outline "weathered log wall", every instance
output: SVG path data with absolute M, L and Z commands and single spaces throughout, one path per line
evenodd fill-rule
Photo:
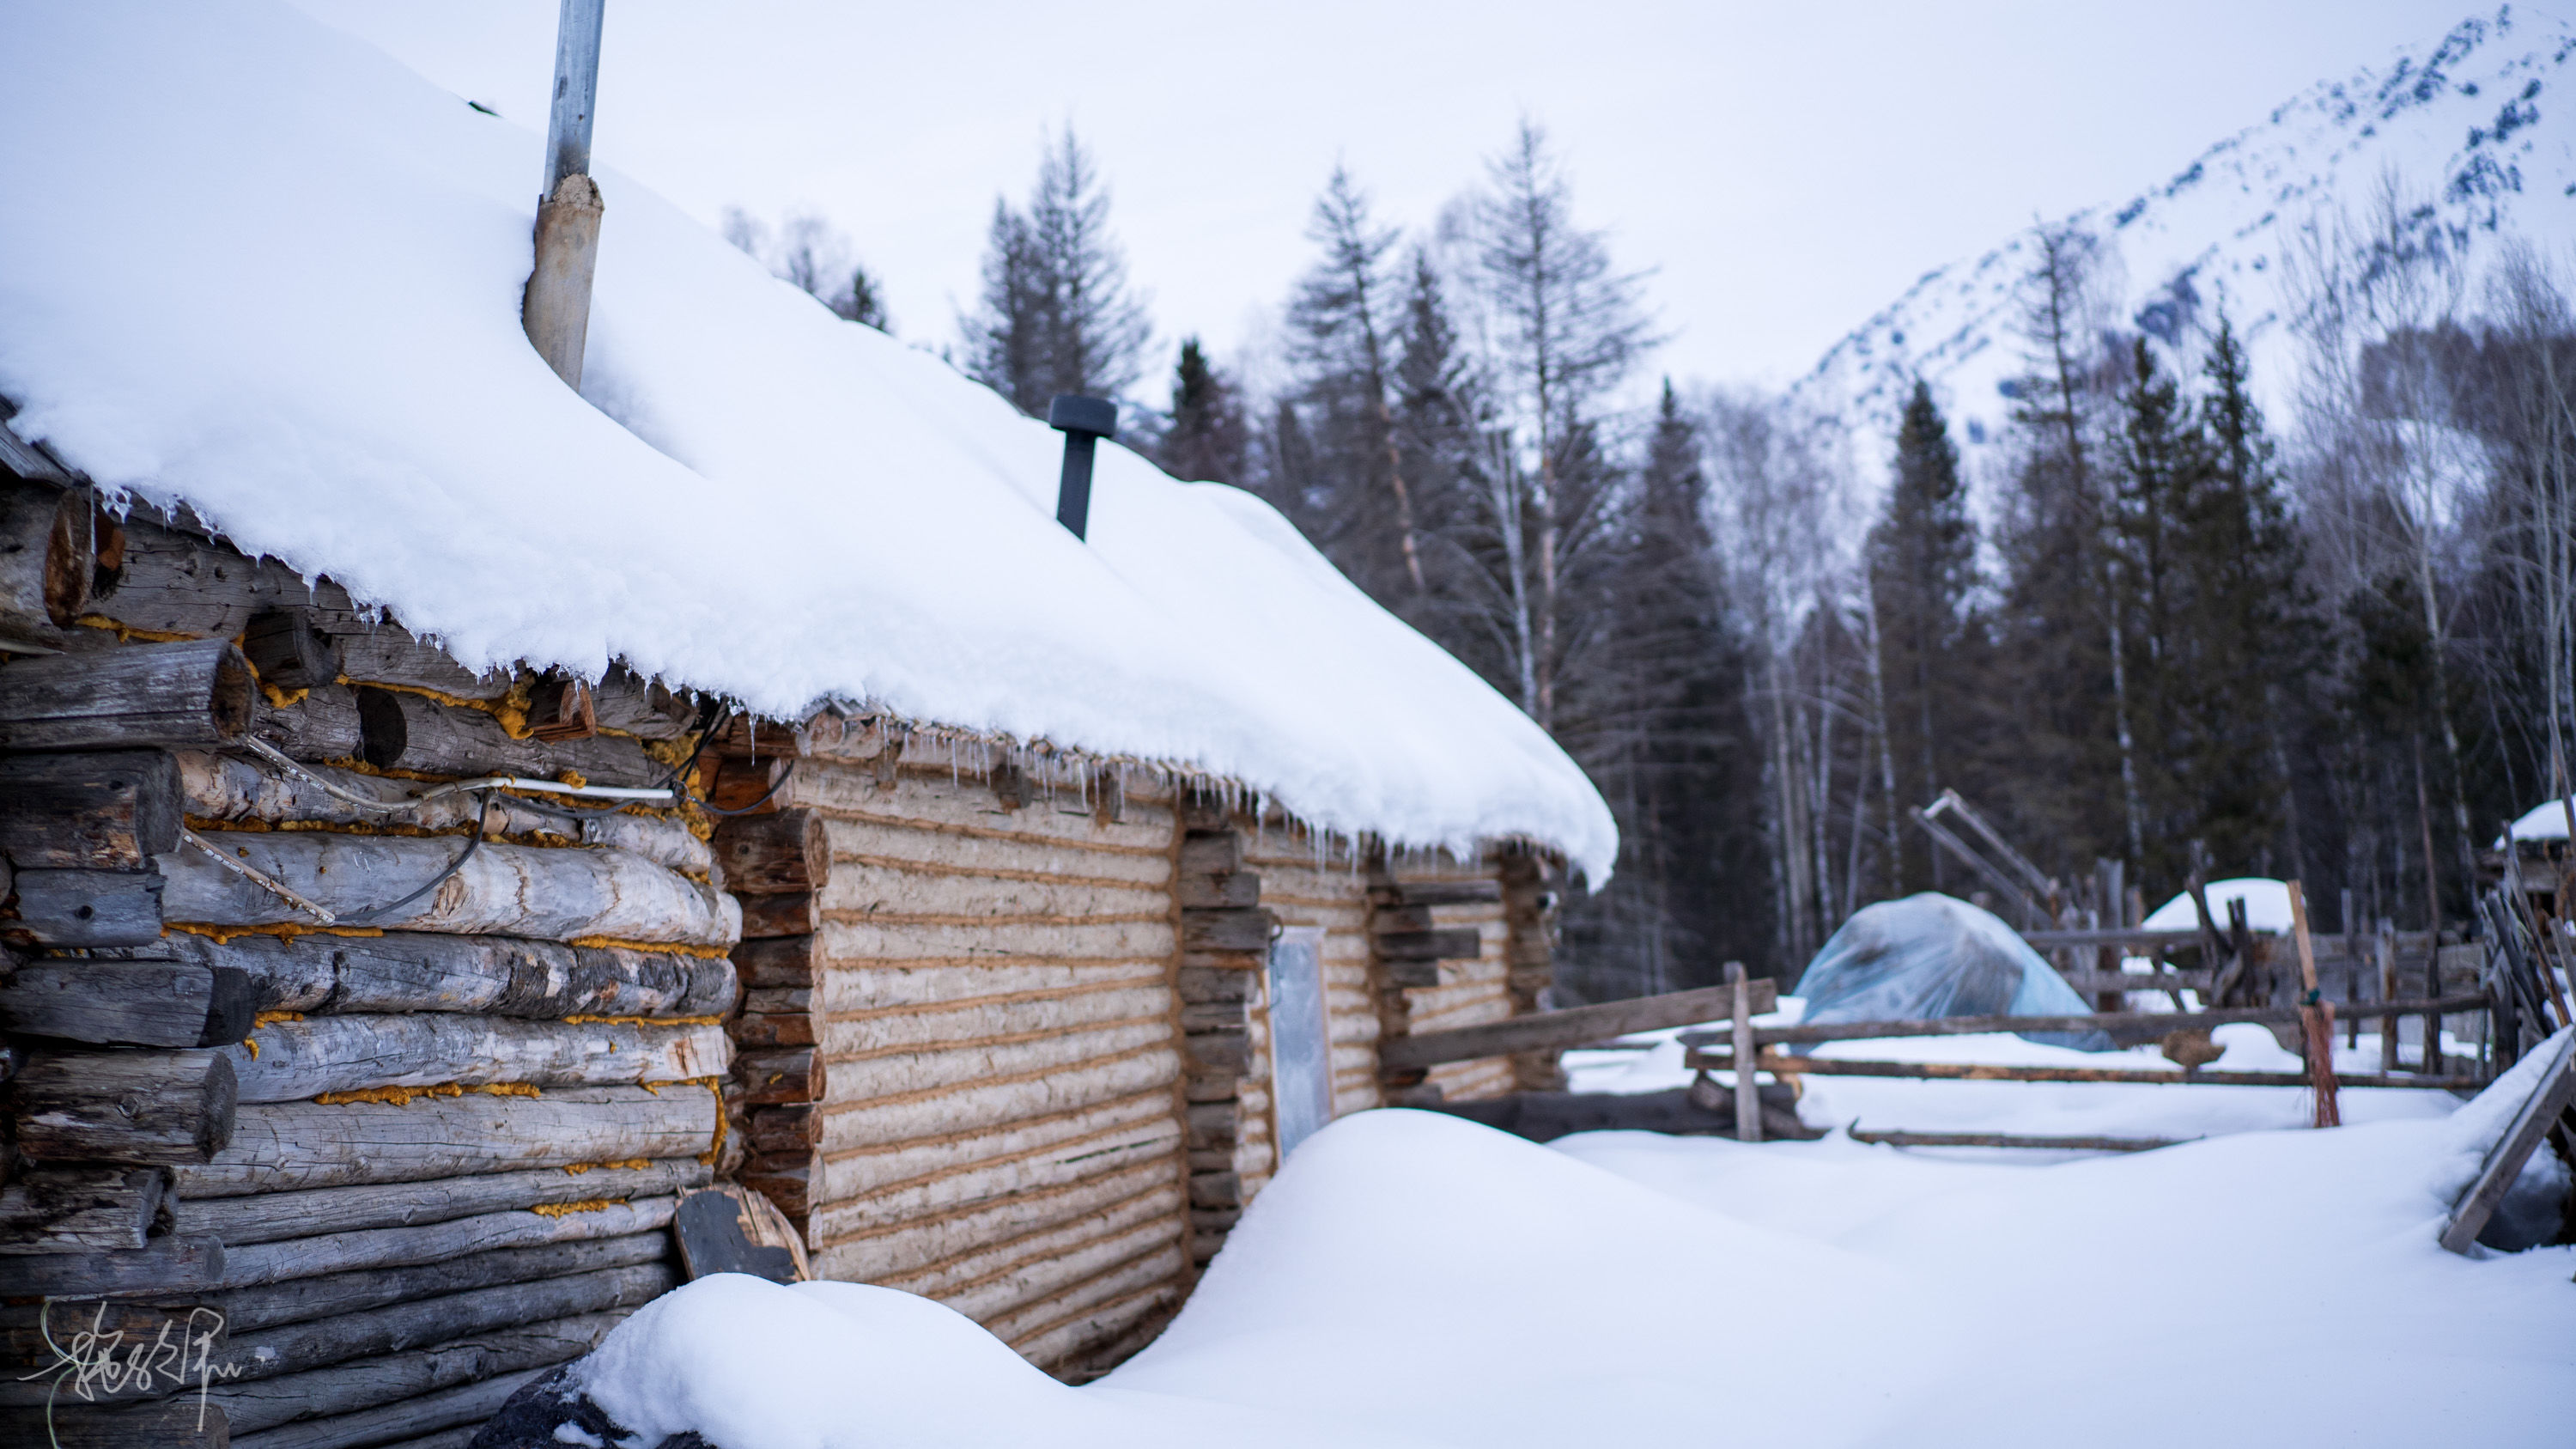
M 16 876 L 0 973 L 0 1107 L 12 1124 L 0 1158 L 0 1299 L 0 1332 L 0 1442 L 40 1442 L 42 1405 L 71 1316 L 171 1323 L 192 1371 L 135 1374 L 61 1419 L 72 1443 L 308 1445 L 387 1443 L 475 1422 L 528 1374 L 573 1357 L 679 1274 L 668 1229 L 678 1193 L 710 1181 L 718 1152 L 739 913 L 704 831 L 673 811 L 489 791 L 409 804 L 436 780 L 494 773 L 650 785 L 667 773 L 646 747 L 683 734 L 694 710 L 627 674 L 589 686 L 469 672 L 394 622 L 364 618 L 341 591 L 161 520 L 139 517 L 100 532 L 79 613 L 21 641 L 57 651 L 0 666 L 0 846 Z M 274 743 L 303 767 L 302 775 L 247 751 L 243 737 Z M 201 1419 L 193 1370 L 212 1376 Z M 7 599 L 20 619 L 46 601 Z
M 751 1111 L 750 1137 L 806 1165 L 805 1229 L 819 1273 L 921 1292 L 970 1314 L 1039 1365 L 1071 1377 L 1134 1348 L 1176 1307 L 1189 1281 L 1175 998 L 1174 816 L 1170 802 L 1129 794 L 1117 820 L 1071 794 L 1052 795 L 1013 771 L 955 773 L 945 754 L 915 747 L 903 769 L 809 757 L 797 762 L 786 809 L 812 819 L 829 860 L 800 880 L 760 864 L 773 885 L 810 887 L 811 937 L 748 941 L 736 956 L 745 973 L 746 1015 L 784 1053 L 810 1053 L 809 1098 Z M 761 1008 L 804 1009 L 810 1045 Z M 810 838 L 793 823 L 776 826 L 772 846 Z

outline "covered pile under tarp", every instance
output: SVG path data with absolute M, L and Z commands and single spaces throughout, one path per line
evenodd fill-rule
M 1805 1023 L 1904 1021 L 2005 1014 L 2066 1016 L 2091 1013 L 2092 1008 L 2007 923 L 1974 905 L 1940 893 L 1930 892 L 1867 906 L 1850 917 L 1809 964 L 1794 992 L 1806 1000 Z M 2111 1038 L 2099 1031 L 2022 1033 L 2029 1040 L 2081 1050 L 2112 1050 Z

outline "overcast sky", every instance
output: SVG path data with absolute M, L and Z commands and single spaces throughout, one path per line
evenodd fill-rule
M 996 193 L 1025 194 L 1046 128 L 1070 121 L 1095 152 L 1115 192 L 1113 219 L 1165 344 L 1194 331 L 1228 355 L 1258 333 L 1310 253 L 1303 234 L 1313 196 L 1341 157 L 1394 222 L 1426 226 L 1528 114 L 1548 127 L 1575 180 L 1579 218 L 1609 231 L 1622 266 L 1657 269 L 1649 291 L 1669 341 L 1657 365 L 1684 380 L 1784 382 L 1929 268 L 1985 249 L 2030 220 L 2141 190 L 2309 84 L 2426 44 L 2476 8 L 2440 0 L 2222 0 L 1708 4 L 1354 3 L 855 4 L 808 0 L 607 0 L 595 154 L 711 222 L 730 204 L 773 218 L 792 207 L 820 212 L 848 233 L 886 290 L 899 334 L 936 343 L 953 338 L 956 306 L 972 300 L 984 230 Z M 383 47 L 433 80 L 542 132 L 557 0 L 297 0 L 306 9 Z

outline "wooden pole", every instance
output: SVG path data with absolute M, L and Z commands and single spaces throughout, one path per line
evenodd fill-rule
M 2393 924 L 2383 918 L 2376 941 L 2380 999 L 2383 1005 L 2393 1000 L 2397 989 Z M 2399 1019 L 2395 1013 L 2383 1013 L 2380 1020 L 2382 1072 L 2393 1072 L 2401 1067 L 2398 1041 Z M 2434 1023 L 2438 1030 L 2438 1017 Z
M 2293 880 L 2287 883 L 2294 939 L 2301 973 L 2301 1019 L 2310 1080 L 2314 1096 L 2313 1126 L 2322 1129 L 2341 1125 L 2334 1067 L 2331 1005 L 2321 1002 L 2312 939 L 2301 881 Z
M 1745 968 L 1741 962 L 1728 962 L 1725 971 L 1733 995 L 1731 1029 L 1734 1058 L 1734 1103 L 1737 1141 L 1758 1144 L 1762 1136 L 1752 1019 L 1754 1014 L 1752 996 Z

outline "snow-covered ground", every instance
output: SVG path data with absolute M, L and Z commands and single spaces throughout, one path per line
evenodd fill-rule
M 1972 1162 L 1829 1139 L 1760 1145 L 1635 1133 L 1583 1134 L 1543 1147 L 1441 1114 L 1383 1110 L 1345 1118 L 1308 1140 L 1258 1200 L 1164 1337 L 1106 1379 L 1078 1390 L 1054 1384 L 961 1316 L 888 1289 L 709 1278 L 648 1306 L 579 1371 L 594 1400 L 644 1439 L 692 1428 L 726 1449 L 836 1449 L 866 1445 L 1562 1445 L 1665 1440 L 1834 1446 L 2564 1445 L 2576 1420 L 2576 1248 L 2461 1259 L 2435 1246 L 2446 1208 L 2527 1088 L 2537 1057 L 2465 1108 L 2438 1094 L 2353 1094 L 2355 1126 L 2292 1131 L 2229 1088 L 2065 1088 L 2146 1097 L 2125 1112 L 2075 1113 L 2055 1088 L 1992 1083 L 2014 1109 L 1988 1127 L 2207 1129 L 2211 1139 L 2137 1155 Z

